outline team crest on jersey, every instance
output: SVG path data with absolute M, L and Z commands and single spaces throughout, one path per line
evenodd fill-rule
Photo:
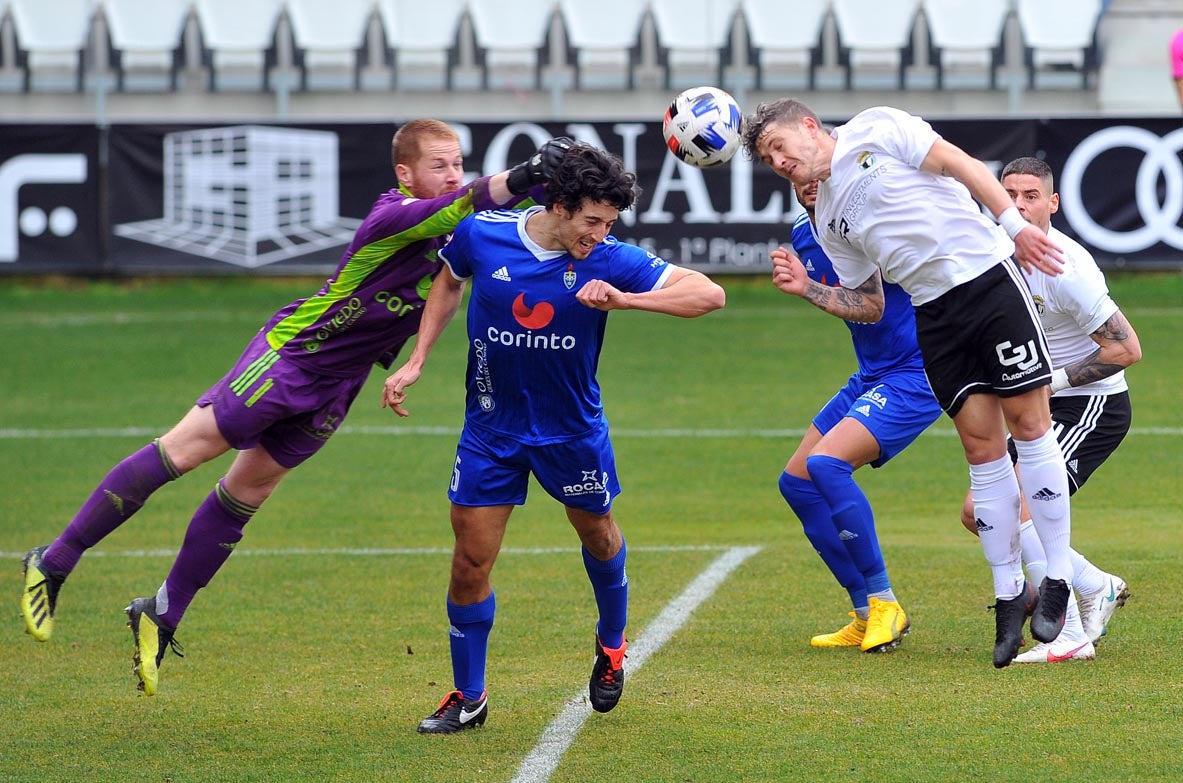
M 876 162 L 874 154 L 868 151 L 860 152 L 856 160 L 859 167 L 864 170 L 872 168 Z
M 573 268 L 573 264 L 569 264 L 567 269 L 563 275 L 563 280 L 564 284 L 568 290 L 572 289 L 576 283 L 577 276 Z
M 1045 315 L 1046 303 L 1042 296 L 1034 295 L 1033 298 L 1033 302 L 1038 313 L 1041 316 Z

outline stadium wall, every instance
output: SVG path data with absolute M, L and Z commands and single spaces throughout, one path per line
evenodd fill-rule
M 376 196 L 395 186 L 388 149 L 394 126 L 388 123 L 345 124 L 228 124 L 206 125 L 116 124 L 0 124 L 0 275 L 111 275 L 325 274 L 332 269 Z M 518 122 L 457 123 L 471 176 L 499 171 L 525 157 L 548 137 L 564 133 L 621 155 L 627 167 L 637 172 L 643 192 L 636 209 L 621 216 L 614 233 L 672 260 L 715 274 L 768 272 L 770 249 L 788 242 L 791 224 L 799 209 L 784 181 L 739 155 L 728 166 L 702 171 L 682 164 L 665 152 L 659 122 Z M 1062 209 L 1052 222 L 1090 249 L 1102 266 L 1141 269 L 1180 269 L 1183 244 L 1183 132 L 1171 118 L 1097 119 L 934 120 L 936 131 L 999 170 L 1011 158 L 1032 154 L 1045 158 L 1056 173 Z M 916 209 L 940 209 L 940 205 L 917 204 Z

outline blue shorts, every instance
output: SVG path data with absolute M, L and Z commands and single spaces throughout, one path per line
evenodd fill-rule
M 912 371 L 896 372 L 876 382 L 867 382 L 856 372 L 848 382 L 814 417 L 813 424 L 824 435 L 845 417 L 854 418 L 866 427 L 877 440 L 880 450 L 878 458 L 870 463 L 875 468 L 880 467 L 910 444 L 941 415 L 942 410 L 933 394 L 923 371 L 919 368 Z
M 365 383 L 368 373 L 349 378 L 327 376 L 308 371 L 282 359 L 269 345 L 263 332 L 259 332 L 243 352 L 229 373 L 204 393 L 195 404 L 200 407 L 212 406 L 219 432 L 234 449 L 242 450 L 262 446 L 275 461 L 286 468 L 294 468 L 317 452 L 342 423 L 352 403 Z
M 452 502 L 464 506 L 520 505 L 526 501 L 529 477 L 532 472 L 542 488 L 551 496 L 566 506 L 598 514 L 608 513 L 615 498 L 621 491 L 617 476 L 614 455 L 606 424 L 585 435 L 573 440 L 542 445 L 526 445 L 499 433 L 466 424 L 461 434 L 448 495 Z

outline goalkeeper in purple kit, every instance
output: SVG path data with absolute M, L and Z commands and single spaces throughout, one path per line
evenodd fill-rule
M 441 267 L 436 254 L 462 218 L 480 210 L 523 203 L 532 187 L 544 182 L 569 142 L 560 138 L 548 141 L 531 159 L 505 172 L 463 184 L 463 161 L 458 134 L 442 121 L 422 119 L 405 123 L 392 138 L 392 161 L 399 185 L 378 199 L 347 249 L 335 272 L 315 295 L 292 302 L 275 313 L 251 341 L 228 374 L 198 398 L 195 406 L 168 432 L 124 459 L 109 472 L 60 535 L 50 545 L 34 547 L 25 557 L 21 608 L 27 632 L 40 642 L 50 639 L 60 588 L 83 554 L 135 514 L 158 488 L 232 449 L 238 450 L 233 463 L 194 514 L 170 573 L 154 596 L 134 599 L 126 609 L 133 634 L 138 688 L 149 696 L 157 691 L 160 664 L 168 647 L 181 654 L 174 633 L 196 592 L 208 584 L 243 536 L 243 529 L 287 473 L 317 452 L 340 426 L 375 362 L 388 369 L 404 343 L 417 332 L 430 282 Z
M 514 506 L 524 504 L 531 473 L 546 493 L 561 503 L 582 544 L 582 558 L 598 610 L 589 698 L 592 708 L 603 713 L 615 708 L 623 688 L 628 594 L 625 541 L 611 508 L 621 490 L 596 375 L 609 310 L 634 309 L 689 318 L 723 307 L 725 291 L 699 272 L 675 266 L 636 246 L 618 241 L 608 233 L 621 211 L 634 205 L 635 179 L 615 156 L 579 143 L 566 152 L 546 188 L 547 205 L 520 212 L 486 211 L 462 221 L 441 255 L 446 265 L 433 285 L 415 348 L 407 362 L 386 381 L 382 403 L 405 417 L 406 388 L 415 383 L 436 340 L 460 307 L 466 282 L 473 286 L 467 309 L 468 351 L 466 413 L 449 490 L 455 544 L 447 600 L 454 688 L 418 727 L 420 733 L 452 733 L 483 724 L 488 714 L 484 667 L 497 602 L 489 578 Z

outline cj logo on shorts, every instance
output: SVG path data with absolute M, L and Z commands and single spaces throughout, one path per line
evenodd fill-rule
M 1019 380 L 1036 372 L 1042 368 L 1043 364 L 1036 348 L 1034 340 L 1028 340 L 1025 345 L 1013 346 L 1009 340 L 996 345 L 996 352 L 1000 363 L 1005 367 L 1015 367 L 1018 372 L 1010 373 L 1003 373 L 1002 378 L 1005 381 Z

